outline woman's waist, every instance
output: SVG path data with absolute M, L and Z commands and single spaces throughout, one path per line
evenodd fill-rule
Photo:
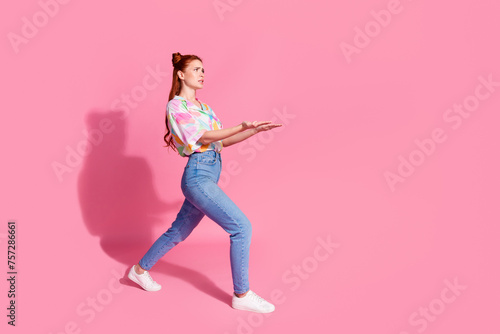
M 220 151 L 216 149 L 211 149 L 201 152 L 196 151 L 191 153 L 190 155 L 187 155 L 187 157 L 193 157 L 197 155 L 205 155 L 212 156 L 216 157 L 221 155 Z

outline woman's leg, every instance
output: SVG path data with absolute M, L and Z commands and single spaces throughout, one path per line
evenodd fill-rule
M 140 267 L 144 270 L 150 270 L 153 265 L 171 249 L 176 245 L 187 238 L 187 237 L 200 222 L 204 215 L 205 214 L 193 205 L 186 199 L 185 200 L 175 220 L 169 229 L 158 238 L 139 262 Z M 142 270 L 136 268 L 137 273 L 141 274 Z
M 217 184 L 220 173 L 220 161 L 213 166 L 199 163 L 191 169 L 192 172 L 184 181 L 182 189 L 185 196 L 188 200 L 202 212 L 219 225 L 230 235 L 230 259 L 234 293 L 243 294 L 249 290 L 248 267 L 249 269 L 249 251 L 252 233 L 252 227 L 250 221 L 238 207 L 225 193 Z

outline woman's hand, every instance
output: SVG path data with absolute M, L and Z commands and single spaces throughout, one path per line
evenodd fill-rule
M 268 125 L 267 123 L 262 125 L 261 125 L 256 128 L 255 127 L 256 132 L 267 131 L 272 129 L 278 127 L 282 126 L 282 124 L 273 124 L 269 123 Z
M 251 129 L 256 128 L 261 125 L 264 124 L 270 123 L 272 121 L 260 121 L 262 122 L 254 121 L 252 122 L 248 121 L 244 121 L 243 123 L 242 121 L 243 130 Z
M 282 126 L 282 124 L 271 124 L 271 121 L 255 121 L 251 122 L 247 121 L 243 121 L 242 124 L 244 130 L 251 129 L 256 129 L 256 132 L 265 131 L 269 130 L 276 127 Z

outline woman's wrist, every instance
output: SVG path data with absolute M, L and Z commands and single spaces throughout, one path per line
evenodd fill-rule
M 248 130 L 252 131 L 253 134 L 255 134 L 259 132 L 256 127 L 248 128 L 250 127 L 245 126 L 245 123 L 249 123 L 245 121 L 241 123 L 240 122 L 241 130 L 238 132 L 242 132 Z

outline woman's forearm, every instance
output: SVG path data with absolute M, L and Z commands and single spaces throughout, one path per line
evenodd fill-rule
M 255 128 L 254 129 L 250 129 L 246 131 L 239 133 L 224 139 L 222 142 L 223 147 L 226 147 L 240 142 L 256 134 L 257 132 Z
M 198 141 L 202 143 L 204 145 L 209 144 L 216 141 L 219 141 L 232 136 L 239 133 L 244 130 L 243 126 L 244 125 L 240 124 L 239 125 L 232 127 L 224 129 L 215 130 L 211 130 L 205 131 Z

